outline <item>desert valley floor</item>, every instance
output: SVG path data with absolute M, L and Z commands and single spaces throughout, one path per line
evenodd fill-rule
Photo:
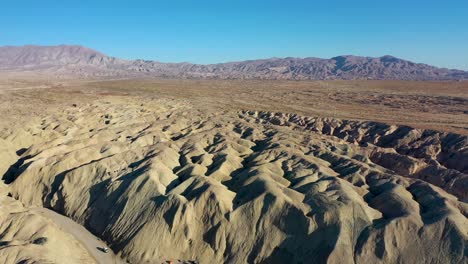
M 362 81 L 291 81 L 125 80 L 102 81 L 50 80 L 40 77 L 0 76 L 0 173 L 4 182 L 0 187 L 0 263 L 191 263 L 468 263 L 468 82 Z M 112 250 L 107 253 L 98 250 L 107 246 Z

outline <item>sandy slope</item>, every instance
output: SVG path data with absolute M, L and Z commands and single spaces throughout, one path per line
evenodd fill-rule
M 19 201 L 7 196 L 8 191 L 6 187 L 2 185 L 0 188 L 0 263 L 13 263 L 97 263 L 81 244 L 74 237 L 67 233 L 62 231 L 57 225 L 40 214 L 25 207 Z
M 97 263 L 117 263 L 124 263 L 122 260 L 115 256 L 115 255 L 111 250 L 106 253 L 98 249 L 103 249 L 107 247 L 107 246 L 104 242 L 93 235 L 82 226 L 72 221 L 72 220 L 53 211 L 45 208 L 36 207 L 29 210 L 32 212 L 37 213 L 42 216 L 53 221 L 61 230 L 69 234 L 73 235 L 75 239 L 85 247 L 88 252 L 90 256 L 92 256 Z
M 21 142 L 34 142 L 32 146 L 21 152 L 18 162 L 9 168 L 3 179 L 10 185 L 13 196 L 29 206 L 46 206 L 69 217 L 106 241 L 115 252 L 131 263 L 152 263 L 170 259 L 191 260 L 203 263 L 395 263 L 401 261 L 408 263 L 463 263 L 467 261 L 468 224 L 467 189 L 467 136 L 372 122 L 355 121 L 256 111 L 213 111 L 198 107 L 187 100 L 162 98 L 155 94 L 142 97 L 130 96 L 110 96 L 90 102 L 64 107 L 61 111 L 24 125 L 3 140 L 17 146 Z

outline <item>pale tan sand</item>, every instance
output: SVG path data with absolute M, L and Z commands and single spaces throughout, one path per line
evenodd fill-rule
M 20 123 L 10 122 L 1 137 L 6 144 L 1 154 L 17 164 L 3 167 L 5 180 L 9 185 L 9 192 L 27 207 L 48 207 L 87 227 L 110 246 L 115 253 L 130 263 L 160 263 L 167 260 L 206 263 L 394 263 L 465 263 L 468 237 L 467 174 L 467 135 L 362 120 L 353 122 L 344 118 L 326 118 L 280 111 L 260 111 L 252 104 L 250 109 L 236 109 L 235 103 L 228 104 L 228 90 L 211 96 L 211 101 L 218 100 L 221 106 L 209 101 L 207 92 L 201 97 L 158 88 L 157 92 L 146 87 L 122 90 L 109 87 L 97 87 L 93 84 L 70 89 L 54 95 L 51 91 L 23 91 L 18 95 L 7 93 L 12 102 L 34 101 L 45 108 Z M 44 103 L 42 95 L 52 95 Z
M 109 248 L 103 241 L 96 237 L 87 230 L 82 226 L 72 221 L 72 220 L 53 211 L 45 208 L 35 207 L 30 209 L 29 211 L 37 213 L 42 216 L 53 221 L 60 229 L 66 233 L 73 235 L 75 239 L 81 243 L 85 247 L 88 252 L 90 256 L 92 256 L 97 263 L 107 264 L 107 263 L 111 264 L 126 263 L 119 258 L 110 250 L 106 253 L 99 249 Z
M 73 236 L 62 230 L 52 221 L 33 211 L 22 205 L 19 201 L 7 196 L 8 192 L 8 188 L 1 184 L 0 189 L 0 263 L 10 264 L 21 263 L 97 263 L 81 244 Z

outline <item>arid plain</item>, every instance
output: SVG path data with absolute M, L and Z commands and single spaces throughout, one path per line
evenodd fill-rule
M 103 81 L 63 80 L 3 74 L 0 78 L 0 171 L 5 182 L 1 189 L 0 262 L 107 263 L 118 262 L 141 263 L 189 262 L 206 263 L 392 263 L 466 263 L 468 249 L 468 82 L 380 81 L 152 80 L 115 80 Z M 43 207 L 70 218 L 74 223 L 59 220 Z M 112 252 L 104 253 L 97 248 L 109 246 Z

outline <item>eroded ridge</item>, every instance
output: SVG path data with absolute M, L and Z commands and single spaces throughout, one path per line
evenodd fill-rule
M 289 114 L 265 112 L 243 111 L 240 116 L 248 119 L 253 118 L 255 122 L 272 124 L 294 128 L 300 128 L 317 133 L 337 137 L 355 145 L 368 147 L 370 152 L 367 156 L 374 163 L 391 170 L 400 175 L 424 180 L 438 186 L 455 195 L 466 202 L 468 185 L 468 137 L 452 133 L 444 133 L 431 130 L 416 129 L 406 126 L 395 126 L 374 122 L 351 121 L 328 118 L 317 118 L 305 117 L 294 114 Z
M 5 172 L 4 180 L 10 183 L 12 195 L 27 205 L 45 206 L 70 217 L 107 241 L 113 250 L 132 263 L 150 263 L 164 259 L 194 260 L 203 263 L 324 263 L 352 263 L 397 262 L 403 259 L 407 262 L 460 263 L 466 261 L 468 224 L 467 187 L 467 136 L 387 125 L 379 123 L 314 118 L 279 113 L 244 111 L 238 113 L 202 111 L 183 101 L 155 99 L 143 100 L 137 103 L 126 101 L 101 102 L 65 109 L 63 115 L 52 116 L 18 133 L 24 138 L 37 132 L 34 144 L 21 152 L 19 160 Z M 6 141 L 12 142 L 20 135 L 11 135 Z
M 99 263 L 83 246 L 77 239 L 68 233 L 63 231 L 60 227 L 39 213 L 23 206 L 20 202 L 11 198 L 7 188 L 2 182 L 0 185 L 0 202 L 1 206 L 0 215 L 0 261 L 3 263 L 86 263 Z

